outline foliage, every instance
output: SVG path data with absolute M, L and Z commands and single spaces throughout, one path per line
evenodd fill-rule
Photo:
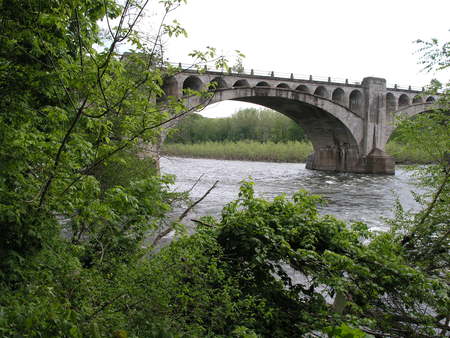
M 173 117 L 186 115 L 186 109 L 175 99 L 162 100 L 164 79 L 177 70 L 163 64 L 161 45 L 162 33 L 173 36 L 186 34 L 178 24 L 168 25 L 163 22 L 154 39 L 144 39 L 136 28 L 148 1 L 76 0 L 62 1 L 0 1 L 0 226 L 0 334 L 5 337 L 173 337 L 190 336 L 281 337 L 325 333 L 344 336 L 362 336 L 361 331 L 398 337 L 430 336 L 448 331 L 449 306 L 448 255 L 448 167 L 443 160 L 428 170 L 422 181 L 436 188 L 422 213 L 409 216 L 399 212 L 391 232 L 373 237 L 363 224 L 347 225 L 330 216 L 320 216 L 316 208 L 321 199 L 300 191 L 290 200 L 284 195 L 268 201 L 255 197 L 251 182 L 243 182 L 239 198 L 225 207 L 220 219 L 206 218 L 199 221 L 198 232 L 190 237 L 183 237 L 158 251 L 151 246 L 151 239 L 166 227 L 175 228 L 169 216 L 174 203 L 182 197 L 169 189 L 174 178 L 155 176 L 153 165 L 139 157 L 140 143 L 159 138 L 159 129 Z M 162 0 L 164 17 L 181 4 L 183 0 Z M 195 51 L 192 55 L 202 61 L 214 55 L 214 49 L 204 52 Z M 124 56 L 118 53 L 124 43 L 133 49 Z M 97 22 L 106 20 L 107 30 L 101 34 Z
M 166 143 L 189 143 L 216 142 L 236 142 L 246 140 L 251 140 L 259 142 L 272 142 L 305 141 L 306 137 L 303 131 L 299 125 L 291 119 L 281 114 L 271 110 L 259 110 L 252 108 L 248 108 L 239 111 L 227 118 L 206 118 L 196 114 L 192 114 L 183 119 L 180 123 L 177 129 L 168 136 Z

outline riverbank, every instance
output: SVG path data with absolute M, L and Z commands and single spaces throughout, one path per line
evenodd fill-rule
M 258 161 L 304 163 L 313 150 L 311 143 L 294 141 L 283 143 L 278 143 L 270 142 L 262 143 L 254 141 L 241 141 L 237 142 L 208 142 L 192 144 L 182 144 L 178 143 L 164 144 L 163 149 L 163 154 L 169 156 L 231 160 Z M 428 155 L 410 147 L 394 142 L 389 142 L 386 147 L 387 153 L 393 156 L 397 164 L 409 164 L 413 163 L 420 164 L 425 164 L 431 162 Z

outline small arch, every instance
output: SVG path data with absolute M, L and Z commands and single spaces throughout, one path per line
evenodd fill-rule
M 309 88 L 305 85 L 300 85 L 298 86 L 297 86 L 295 90 L 306 93 L 310 93 Z
M 415 96 L 414 97 L 412 102 L 413 104 L 418 103 L 423 103 L 423 99 L 422 96 L 418 95 L 417 95 Z
M 177 96 L 178 94 L 178 83 L 175 77 L 171 76 L 164 79 L 162 88 L 165 94 L 165 96 Z
M 320 87 L 317 87 L 314 93 L 314 95 L 320 96 L 324 98 L 328 98 L 329 96 L 328 92 L 326 88 L 322 86 L 318 86 Z
M 350 93 L 349 100 L 349 109 L 359 114 L 361 114 L 363 110 L 363 98 L 362 94 L 359 90 L 355 89 Z
M 435 98 L 433 96 L 429 96 L 426 100 L 426 102 L 430 103 L 435 102 Z
M 270 86 L 267 82 L 263 81 L 259 82 L 256 84 L 256 87 L 270 87 Z
M 342 104 L 344 104 L 344 98 L 345 94 L 343 90 L 341 88 L 337 88 L 333 91 L 332 96 L 332 100 L 335 102 Z
M 277 89 L 278 88 L 290 89 L 289 85 L 285 83 L 281 83 L 277 85 Z
M 233 85 L 233 87 L 250 87 L 250 86 L 247 80 L 243 79 L 236 81 Z
M 220 89 L 224 89 L 228 88 L 228 86 L 224 79 L 221 77 L 216 77 L 209 83 L 208 88 L 210 90 Z
M 404 94 L 401 94 L 398 101 L 398 108 L 410 105 L 410 99 L 408 95 Z
M 202 89 L 203 85 L 202 81 L 197 77 L 195 76 L 190 76 L 184 80 L 183 85 L 183 90 L 189 89 L 192 90 L 199 91 Z
M 386 96 L 386 111 L 387 113 L 391 113 L 395 111 L 396 109 L 396 101 L 395 96 L 391 93 L 387 93 Z

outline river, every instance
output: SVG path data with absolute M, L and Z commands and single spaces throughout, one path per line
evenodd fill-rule
M 289 196 L 300 189 L 305 189 L 314 194 L 322 195 L 328 202 L 326 206 L 321 208 L 321 213 L 334 215 L 339 218 L 348 221 L 362 221 L 369 225 L 372 230 L 387 230 L 382 217 L 391 217 L 395 200 L 399 199 L 405 209 L 418 209 L 417 205 L 414 200 L 410 190 L 417 190 L 413 183 L 411 173 L 397 166 L 395 176 L 373 175 L 341 173 L 333 173 L 309 170 L 305 168 L 305 164 L 217 160 L 167 157 L 161 159 L 161 169 L 163 173 L 176 175 L 176 182 L 174 190 L 180 191 L 189 190 L 202 175 L 202 179 L 191 192 L 192 199 L 198 199 L 218 180 L 218 185 L 191 214 L 190 218 L 196 218 L 205 215 L 219 215 L 224 204 L 237 198 L 240 182 L 251 177 L 255 183 L 256 196 L 270 199 L 284 192 Z

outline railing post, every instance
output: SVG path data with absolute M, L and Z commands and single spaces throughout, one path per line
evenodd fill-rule
M 292 81 L 294 78 L 294 77 L 293 73 L 291 73 L 290 78 Z
M 397 84 L 394 84 L 394 89 L 397 89 Z
M 310 81 L 314 80 L 313 79 L 312 75 L 310 75 L 309 78 Z
M 181 70 L 182 66 L 181 62 L 179 62 L 178 66 Z
M 330 84 L 331 80 L 331 77 L 328 77 L 328 81 Z
M 269 76 L 274 77 L 274 71 L 271 71 L 271 75 Z
M 411 85 L 409 85 L 408 88 L 408 90 L 411 90 Z
M 250 75 L 254 75 L 254 70 L 252 68 L 251 71 Z
M 345 84 L 348 85 L 348 79 L 345 79 Z

